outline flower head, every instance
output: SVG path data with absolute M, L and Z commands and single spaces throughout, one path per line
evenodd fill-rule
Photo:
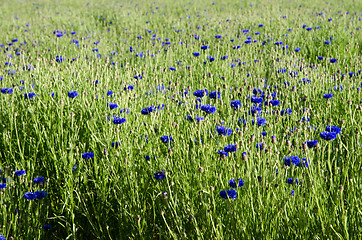
M 155 110 L 156 109 L 152 106 L 149 106 L 141 110 L 141 114 L 143 115 L 147 115 Z
M 79 95 L 77 91 L 72 91 L 68 92 L 68 97 L 70 98 L 74 98 L 78 96 Z
M 225 146 L 224 149 L 225 152 L 235 152 L 236 150 L 236 145 L 232 144 Z
M 16 170 L 15 173 L 16 176 L 20 176 L 25 174 L 26 173 L 25 170 Z
M 33 181 L 35 183 L 39 183 L 37 184 L 42 183 L 44 182 L 44 177 L 36 177 L 38 178 L 34 178 Z
M 82 154 L 82 158 L 85 159 L 90 159 L 94 158 L 94 153 L 92 152 L 86 152 Z
M 243 187 L 244 186 L 244 182 L 243 180 L 239 178 L 238 181 L 238 185 L 237 182 L 235 179 L 228 180 L 230 181 L 228 182 L 230 187 L 235 188 L 239 187 Z
M 330 132 L 324 131 L 326 132 L 321 132 L 320 137 L 323 139 L 328 141 L 333 140 L 336 138 L 337 134 L 336 132 Z
M 306 141 L 306 143 L 308 147 L 308 148 L 312 148 L 315 147 L 318 142 L 317 140 L 312 140 L 310 141 Z
M 240 108 L 241 107 L 241 103 L 240 100 L 235 100 L 231 101 L 231 104 L 230 104 L 232 108 L 234 108 L 236 110 Z
M 220 192 L 220 197 L 224 198 L 225 199 L 236 199 L 237 195 L 237 192 L 233 189 L 229 189 L 231 190 L 224 190 Z
M 208 105 L 202 105 L 200 109 L 205 112 L 209 114 L 214 114 L 216 112 L 216 108 L 214 106 Z
M 165 176 L 165 171 L 160 171 L 155 173 L 154 172 L 154 177 L 156 180 L 160 180 L 165 179 L 166 175 Z
M 232 133 L 232 129 L 229 129 L 223 126 L 217 126 L 216 129 L 219 135 L 221 135 L 230 136 Z
M 341 133 L 341 129 L 339 127 L 335 126 L 326 126 L 326 127 L 325 131 L 328 132 L 333 132 L 337 134 Z
M 171 136 L 161 136 L 161 138 L 160 138 L 163 143 L 167 143 L 172 141 L 173 140 Z

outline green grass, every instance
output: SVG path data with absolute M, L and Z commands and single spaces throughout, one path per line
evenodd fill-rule
M 1 28 L 0 45 L 1 88 L 13 88 L 13 94 L 0 93 L 0 174 L 7 188 L 0 189 L 0 234 L 9 239 L 362 239 L 362 188 L 361 91 L 361 72 L 362 19 L 361 12 L 353 13 L 362 7 L 358 1 L 339 2 L 291 1 L 214 1 L 160 1 L 126 2 L 66 1 L 59 2 L 39 1 L 6 1 L 0 6 Z M 280 105 L 272 107 L 263 104 L 260 116 L 266 119 L 266 126 L 252 125 L 256 118 L 249 113 L 253 104 L 250 100 L 254 87 L 264 91 L 266 96 L 276 92 Z M 194 91 L 205 88 L 209 91 L 220 91 L 221 99 L 202 98 L 202 105 L 210 104 L 216 108 L 216 114 L 207 114 L 195 108 Z M 244 186 L 236 189 L 238 195 L 235 200 L 220 198 L 220 191 L 229 190 L 228 180 L 239 178 L 244 181 Z M 342 132 L 332 141 L 322 140 L 320 134 L 328 125 L 339 126 Z M 309 159 L 309 167 L 283 166 L 286 155 Z M 40 200 L 26 200 L 24 193 L 46 190 L 48 196 Z M 217 152 L 230 144 L 237 144 L 237 151 L 222 159 Z M 143 107 L 163 105 L 164 109 L 145 115 L 140 114 Z M 231 136 L 219 136 L 215 128 L 222 125 L 233 130 Z M 303 147 L 304 141 L 318 140 L 318 146 L 310 149 Z M 126 118 L 126 122 L 120 125 L 112 124 L 113 115 Z M 154 180 L 154 173 L 165 170 L 167 174 L 164 180 Z M 231 100 L 241 100 L 242 106 L 237 111 L 230 107 Z M 201 122 L 187 120 L 186 115 L 205 117 Z M 165 144 L 159 138 L 164 135 L 172 136 L 173 142 Z M 84 152 L 94 152 L 94 159 L 81 158 Z M 34 177 L 46 177 L 43 184 L 33 183 Z M 299 179 L 300 184 L 287 184 L 287 178 Z M 68 97 L 69 91 L 77 91 L 80 95 L 73 99 Z M 108 102 L 118 103 L 118 109 L 109 110 Z M 36 93 L 34 99 L 24 99 L 24 93 Z M 280 116 L 280 111 L 292 108 L 292 114 Z M 25 170 L 27 175 L 15 176 L 15 170 Z M 248 35 L 258 42 L 245 45 Z M 330 100 L 322 98 L 325 93 L 334 93 Z M 257 150 L 256 143 L 264 143 L 264 150 Z M 22 70 L 29 63 L 34 69 L 30 71 Z M 67 32 L 58 38 L 53 31 Z M 118 148 L 112 148 L 112 142 L 121 142 Z M 56 55 L 63 57 L 63 62 L 56 62 Z M 309 122 L 298 121 L 304 117 L 311 118 Z M 44 230 L 42 225 L 51 225 L 52 229 Z M 275 45 L 275 41 L 283 41 L 282 47 Z M 310 82 L 303 85 L 302 78 L 308 78 Z M 130 113 L 120 113 L 120 109 L 129 109 Z M 200 52 L 200 57 L 193 57 L 192 52 Z M 330 58 L 337 58 L 337 63 L 329 63 Z M 200 49 L 203 44 L 210 47 L 205 51 Z M 123 90 L 133 84 L 134 90 Z M 16 70 L 14 75 L 8 74 L 10 70 Z M 109 89 L 115 93 L 107 97 Z M 15 37 L 18 41 L 8 45 Z M 304 24 L 313 30 L 303 29 Z M 248 121 L 245 126 L 239 119 Z M 244 29 L 251 30 L 246 36 Z M 210 55 L 216 60 L 208 61 Z M 223 35 L 217 40 L 214 35 Z M 291 73 L 299 72 L 294 78 Z M 271 136 L 277 136 L 274 143 Z

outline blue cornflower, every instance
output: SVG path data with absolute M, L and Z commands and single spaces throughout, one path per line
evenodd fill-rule
M 47 196 L 47 192 L 45 191 L 37 191 L 33 194 L 37 197 L 36 198 L 40 200 L 46 197 Z
M 266 120 L 267 119 L 261 118 L 257 118 L 257 121 L 256 122 L 258 126 L 265 126 Z M 252 125 L 254 125 L 254 119 L 252 119 Z
M 117 116 L 113 116 L 113 123 L 116 124 L 122 124 L 126 122 L 126 119 L 125 118 L 121 118 Z
M 321 132 L 320 137 L 323 139 L 328 141 L 333 140 L 336 138 L 337 134 L 334 132 Z
M 254 103 L 258 104 L 256 103 L 262 103 L 263 102 L 263 98 L 259 97 L 252 96 L 251 98 L 251 102 Z
M 232 108 L 234 108 L 236 110 L 240 108 L 241 107 L 241 103 L 240 100 L 235 100 L 231 101 L 231 104 L 230 104 Z
M 216 112 L 216 108 L 210 105 L 202 105 L 200 109 L 205 112 L 209 114 L 212 113 L 210 114 L 214 114 Z
M 292 109 L 288 108 L 284 110 L 283 110 L 280 112 L 281 116 L 288 114 L 291 115 L 292 113 Z
M 309 159 L 303 158 L 302 161 L 302 166 L 308 168 L 309 168 L 309 161 L 310 163 Z
M 218 153 L 221 157 L 227 157 L 228 156 L 228 152 L 222 150 L 218 150 L 217 154 Z
M 244 182 L 243 180 L 239 178 L 238 181 L 238 185 L 235 179 L 230 179 L 228 183 L 229 183 L 229 186 L 233 188 L 242 187 L 244 186 Z
M 1 88 L 1 93 L 8 94 L 13 94 L 13 89 L 11 88 Z
M 50 225 L 43 225 L 42 228 L 46 230 L 48 230 L 52 229 L 52 226 Z
M 160 180 L 165 179 L 166 175 L 165 176 L 165 171 L 160 171 L 155 173 L 154 172 L 154 177 L 156 180 Z
M 341 129 L 339 127 L 335 126 L 326 126 L 326 127 L 325 131 L 328 132 L 333 132 L 337 134 L 341 133 Z
M 194 96 L 201 98 L 205 96 L 205 94 L 208 95 L 208 93 L 207 89 L 203 90 L 197 90 L 194 92 Z
M 15 173 L 16 176 L 20 176 L 26 174 L 25 170 L 16 170 Z
M 177 69 L 174 67 L 169 67 L 169 70 L 174 71 Z
M 288 178 L 287 181 L 288 184 L 293 184 L 293 178 Z
M 117 142 L 112 142 L 111 145 L 111 147 L 116 148 L 118 148 L 121 144 L 121 142 L 115 141 Z
M 0 189 L 2 189 L 6 188 L 6 183 L 0 183 Z
M 309 122 L 310 120 L 310 118 L 308 117 L 304 117 L 299 120 L 301 122 Z
M 94 158 L 94 153 L 92 152 L 86 152 L 82 154 L 82 158 L 85 159 L 89 159 Z
M 37 177 L 33 179 L 34 184 L 35 183 L 39 183 L 37 184 L 42 183 L 44 182 L 44 177 Z
M 245 126 L 247 122 L 247 119 L 238 119 L 238 123 L 243 123 Z
M 109 96 L 113 95 L 113 91 L 107 91 L 107 96 Z
M 173 140 L 171 136 L 161 136 L 160 138 L 163 143 L 167 143 L 172 141 Z
M 337 61 L 337 59 L 330 59 L 330 63 L 336 63 Z
M 291 156 L 290 159 L 291 159 L 291 163 L 297 166 L 299 166 L 301 163 L 301 159 L 299 157 L 295 156 Z
M 235 152 L 236 150 L 236 145 L 232 144 L 228 145 L 227 144 L 224 148 L 224 151 L 227 152 Z
M 32 99 L 37 96 L 36 95 L 35 93 L 25 93 L 24 95 L 24 99 Z
M 325 94 L 324 93 L 323 98 L 328 99 L 333 97 L 333 94 L 331 93 L 327 93 L 329 94 Z
M 108 102 L 108 105 L 111 110 L 116 108 L 119 106 L 115 103 L 110 102 L 109 104 Z
M 224 190 L 220 192 L 220 197 L 224 198 L 225 199 L 236 199 L 237 195 L 237 192 L 233 189 L 231 189 L 226 191 Z
M 331 41 L 326 41 L 324 42 L 326 45 L 330 45 L 331 43 Z
M 132 91 L 130 90 L 134 90 L 134 85 L 129 85 L 125 87 L 124 86 L 124 91 L 128 90 Z
M 300 48 L 296 48 L 295 51 L 295 52 L 299 52 L 301 49 Z
M 284 165 L 287 166 L 291 166 L 291 161 L 290 157 L 285 157 L 283 158 L 284 162 Z
M 209 46 L 205 45 L 204 45 L 200 47 L 202 48 L 200 49 L 205 50 L 209 48 Z
M 257 143 L 256 146 L 257 149 L 262 150 L 263 150 L 263 143 Z
M 59 63 L 64 61 L 66 59 L 63 59 L 63 57 L 59 55 L 57 55 L 56 58 L 56 62 L 58 62 Z
M 232 133 L 232 129 L 229 129 L 223 126 L 217 126 L 216 129 L 219 135 L 221 135 L 230 136 Z
M 78 96 L 79 95 L 77 91 L 72 91 L 68 92 L 68 97 L 70 98 L 74 98 Z
M 213 91 L 212 90 L 209 94 L 209 98 L 212 99 L 216 99 L 216 97 L 220 99 L 220 92 L 218 91 L 219 92 Z
M 32 200 L 36 199 L 36 195 L 32 192 L 27 192 L 24 194 L 24 198 L 28 200 Z
M 141 114 L 143 115 L 147 115 L 155 110 L 153 106 L 148 106 L 150 107 L 147 107 L 141 110 Z
M 280 103 L 280 101 L 278 100 L 271 100 L 270 102 L 269 100 L 269 105 L 274 106 L 278 106 Z
M 193 56 L 197 57 L 201 55 L 200 54 L 199 52 L 193 52 Z
M 312 140 L 310 141 L 306 141 L 306 143 L 308 147 L 308 148 L 312 148 L 315 147 L 318 142 L 317 140 Z

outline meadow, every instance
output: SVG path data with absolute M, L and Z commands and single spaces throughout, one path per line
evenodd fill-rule
M 10 0 L 0 2 L 0 178 L 0 239 L 302 239 L 362 239 L 362 142 L 361 138 L 362 102 L 362 1 L 241 0 L 133 1 L 82 1 Z

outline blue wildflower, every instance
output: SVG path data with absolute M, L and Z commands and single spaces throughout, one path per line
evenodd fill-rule
M 334 132 L 321 132 L 320 137 L 323 139 L 328 141 L 333 140 L 336 138 L 337 134 Z
M 24 99 L 32 99 L 36 97 L 36 94 L 32 92 L 33 93 L 25 93 L 24 95 Z
M 228 152 L 222 150 L 218 150 L 217 154 L 218 153 L 221 157 L 227 157 L 228 156 Z
M 109 104 L 108 102 L 108 105 L 111 110 L 116 108 L 119 106 L 115 103 L 110 102 Z
M 209 94 L 209 98 L 212 99 L 216 99 L 216 97 L 220 99 L 220 92 L 218 91 L 219 92 L 213 91 L 212 90 Z
M 333 97 L 333 94 L 331 93 L 327 94 L 325 94 L 324 93 L 323 98 L 328 99 Z
M 207 89 L 203 90 L 197 90 L 194 92 L 194 96 L 199 97 L 201 98 L 205 96 L 205 94 L 208 95 L 208 93 Z
M 155 173 L 154 174 L 154 178 L 157 180 L 161 180 L 166 178 L 165 171 L 160 171 Z
M 116 124 L 122 124 L 126 122 L 126 119 L 125 118 L 121 118 L 116 116 L 113 116 L 113 123 Z
M 68 92 L 68 97 L 70 98 L 74 98 L 78 96 L 79 95 L 77 91 L 72 91 Z
M 232 133 L 232 129 L 229 129 L 223 126 L 217 126 L 216 129 L 219 135 L 221 135 L 230 136 Z
M 333 132 L 337 134 L 341 133 L 341 129 L 339 127 L 335 126 L 326 126 L 326 127 L 325 131 L 328 132 Z
M 235 179 L 230 179 L 229 182 L 228 181 L 230 187 L 233 188 L 242 187 L 244 186 L 244 182 L 243 180 L 239 178 L 238 181 L 238 185 L 237 182 Z
M 13 89 L 11 88 L 1 88 L 1 93 L 6 94 L 13 94 Z
M 240 100 L 235 100 L 231 101 L 231 104 L 230 104 L 232 108 L 234 108 L 236 110 L 240 108 L 241 107 L 241 103 Z
M 143 115 L 147 115 L 155 110 L 153 106 L 148 106 L 150 107 L 147 107 L 141 110 L 141 114 Z
M 233 189 L 231 189 L 226 191 L 224 190 L 220 192 L 220 197 L 224 198 L 225 199 L 236 199 L 237 195 L 237 192 Z
M 308 148 L 312 148 L 315 147 L 318 142 L 317 140 L 312 140 L 310 141 L 306 141 L 306 143 L 308 147 Z
M 172 141 L 173 140 L 171 136 L 161 136 L 160 138 L 163 143 L 167 143 Z
M 33 179 L 34 184 L 35 183 L 39 183 L 37 184 L 42 183 L 44 182 L 44 177 L 37 177 Z
M 33 200 L 37 198 L 35 194 L 32 192 L 27 192 L 24 194 L 24 198 L 28 200 Z
M 252 96 L 251 98 L 251 102 L 254 103 L 258 104 L 256 103 L 262 103 L 263 102 L 263 98 L 259 97 Z
M 94 153 L 92 152 L 86 152 L 82 154 L 82 158 L 85 159 L 89 159 L 94 158 Z
M 216 112 L 216 108 L 210 105 L 202 105 L 200 109 L 205 112 L 209 114 L 214 114 Z
M 225 146 L 224 149 L 225 152 L 235 152 L 236 150 L 236 145 L 232 144 Z
M 25 170 L 16 170 L 15 173 L 16 176 L 20 176 L 25 174 L 26 173 Z
M 46 197 L 47 196 L 47 192 L 45 191 L 36 191 L 34 194 L 36 198 L 40 200 Z

